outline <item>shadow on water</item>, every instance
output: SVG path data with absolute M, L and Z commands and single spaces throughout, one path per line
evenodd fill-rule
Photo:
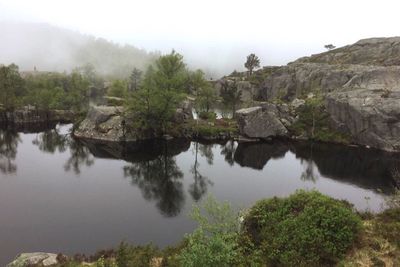
M 305 170 L 301 174 L 300 179 L 306 181 L 311 181 L 315 182 L 318 178 L 317 168 L 319 173 L 325 177 L 344 182 L 354 184 L 362 188 L 368 189 L 379 190 L 386 194 L 392 193 L 398 182 L 393 179 L 393 171 L 400 166 L 400 154 L 391 153 L 358 147 L 352 147 L 328 144 L 301 142 L 296 142 L 290 143 L 278 141 L 268 143 L 240 143 L 234 152 L 234 160 L 241 166 L 261 170 L 265 167 L 269 160 L 283 158 L 289 150 L 299 159 Z M 226 161 L 231 164 L 230 158 Z

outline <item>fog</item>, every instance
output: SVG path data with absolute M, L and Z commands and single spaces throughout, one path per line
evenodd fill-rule
M 167 53 L 174 49 L 183 55 L 190 69 L 201 68 L 211 76 L 218 77 L 236 70 L 243 70 L 243 63 L 248 53 L 255 53 L 260 57 L 262 65 L 282 65 L 301 57 L 324 51 L 324 45 L 330 43 L 341 46 L 353 43 L 363 38 L 400 35 L 398 27 L 400 18 L 397 14 L 400 5 L 395 1 L 388 0 L 374 1 L 319 1 L 315 0 L 297 1 L 293 0 L 271 1 L 252 0 L 244 1 L 208 0 L 200 1 L 162 0 L 132 1 L 115 0 L 111 1 L 45 0 L 30 1 L 26 0 L 16 0 L 10 1 L 0 0 L 0 63 L 16 62 L 24 70 L 31 70 L 35 67 L 42 70 L 68 71 L 74 67 L 90 62 L 102 73 L 122 73 L 133 66 L 144 68 L 158 55 L 157 51 Z

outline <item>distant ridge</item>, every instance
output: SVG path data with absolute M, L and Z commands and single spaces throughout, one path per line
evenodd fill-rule
M 150 53 L 145 50 L 129 45 L 120 45 L 104 39 L 82 34 L 74 31 L 52 26 L 47 24 L 33 23 L 0 22 L 0 64 L 7 64 L 14 63 L 20 66 L 21 71 L 32 71 L 35 67 L 41 71 L 69 71 L 76 67 L 84 65 L 88 63 L 92 64 L 100 74 L 118 77 L 127 77 L 134 67 L 144 69 L 158 57 L 159 53 Z

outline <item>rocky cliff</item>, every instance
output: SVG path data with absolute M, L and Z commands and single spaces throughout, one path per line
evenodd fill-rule
M 299 98 L 304 98 L 311 93 L 320 95 L 326 100 L 326 110 L 332 121 L 333 127 L 350 135 L 355 143 L 391 151 L 400 151 L 400 63 L 400 37 L 391 38 L 373 38 L 361 40 L 354 44 L 319 54 L 299 59 L 285 66 L 277 67 L 266 67 L 256 73 L 257 77 L 263 77 L 253 92 L 257 100 L 268 101 L 282 100 L 287 102 Z M 238 111 L 239 125 L 246 125 L 246 127 L 240 127 L 241 133 L 251 138 L 255 129 L 259 137 L 278 135 L 285 130 L 274 131 L 269 125 L 279 126 L 280 118 L 268 118 L 267 113 L 258 114 L 256 119 L 251 116 L 241 116 L 250 110 Z M 269 113 L 275 108 L 268 108 Z M 252 115 L 256 114 L 252 109 Z

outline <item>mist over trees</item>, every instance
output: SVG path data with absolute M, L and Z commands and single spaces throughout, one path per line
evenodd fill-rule
M 73 68 L 89 65 L 93 66 L 97 73 L 106 77 L 119 78 L 128 78 L 134 68 L 144 70 L 161 55 L 157 52 L 148 52 L 130 45 L 120 45 L 103 39 L 81 34 L 77 32 L 65 29 L 54 27 L 47 24 L 0 22 L 0 34 L 1 38 L 0 47 L 0 62 L 7 65 L 13 63 L 19 66 L 20 71 L 32 71 L 36 68 L 39 71 L 45 71 L 70 72 Z

